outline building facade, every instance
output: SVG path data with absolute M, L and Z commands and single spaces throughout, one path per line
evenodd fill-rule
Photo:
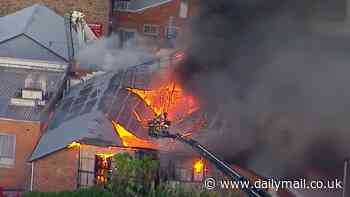
M 1 31 L 0 36 L 0 186 L 7 191 L 21 191 L 30 190 L 32 166 L 28 161 L 32 153 L 47 125 L 52 113 L 52 108 L 63 89 L 67 66 L 68 57 L 65 40 L 64 19 L 45 6 L 38 4 L 0 18 L 0 27 Z M 57 24 L 48 31 L 47 24 Z
M 7 120 L 1 119 L 0 124 L 0 186 L 6 186 L 6 189 L 17 190 L 23 190 L 29 187 L 30 181 L 29 176 L 30 178 L 31 165 L 27 161 L 41 134 L 40 127 L 40 122 L 30 121 Z
M 32 166 L 28 161 L 44 130 L 51 115 L 51 109 L 53 105 L 53 101 L 57 98 L 60 88 L 63 84 L 66 66 L 64 63 L 52 63 L 40 61 L 9 58 L 0 57 L 0 152 L 0 186 L 7 191 L 20 191 L 29 190 L 31 182 L 31 176 Z
M 171 40 L 176 38 L 181 39 L 186 30 L 185 28 L 190 18 L 198 7 L 198 0 L 79 0 L 75 1 L 65 0 L 61 1 L 49 0 L 4 0 L 0 2 L 0 17 L 7 15 L 22 9 L 39 3 L 46 6 L 62 16 L 70 11 L 77 10 L 83 12 L 86 16 L 86 20 L 90 27 L 96 32 L 101 32 L 105 36 L 113 32 L 120 32 L 122 41 L 135 37 L 137 32 L 140 43 L 146 45 L 152 44 L 160 47 L 172 45 L 164 41 Z
M 194 13 L 198 6 L 198 1 L 194 0 L 155 0 L 149 1 L 143 0 L 139 1 L 133 0 L 115 0 L 113 4 L 113 15 L 112 13 L 113 29 L 114 32 L 120 32 L 123 41 L 131 38 L 135 38 L 136 34 L 141 42 L 145 42 L 145 45 L 154 44 L 160 47 L 168 47 L 172 40 L 178 39 L 182 39 L 186 31 L 187 24 L 188 24 L 191 17 Z

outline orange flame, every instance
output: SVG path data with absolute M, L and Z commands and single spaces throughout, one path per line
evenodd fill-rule
M 69 148 L 77 148 L 81 146 L 82 145 L 78 142 L 74 141 L 67 146 Z
M 117 133 L 121 139 L 124 146 L 127 147 L 144 148 L 153 149 L 157 148 L 156 145 L 151 142 L 150 141 L 141 139 L 136 136 L 126 129 L 121 125 L 118 123 L 114 121 L 112 121 L 112 123 Z
M 110 153 L 97 153 L 96 155 L 100 157 L 101 157 L 106 160 L 107 159 L 114 156 L 116 154 Z
M 199 109 L 197 103 L 193 97 L 189 95 L 185 95 L 184 92 L 180 86 L 174 82 L 170 83 L 153 90 L 147 90 L 135 88 L 127 88 L 127 90 L 138 96 L 153 112 L 157 116 L 161 115 L 162 113 L 167 112 L 169 116 L 169 119 L 173 119 L 177 116 L 186 116 Z
M 204 166 L 204 164 L 202 160 L 199 160 L 195 162 L 194 165 L 194 169 L 195 173 L 199 173 L 203 172 Z

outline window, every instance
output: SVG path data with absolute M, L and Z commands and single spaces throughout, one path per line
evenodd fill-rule
M 166 36 L 169 40 L 170 39 L 176 38 L 177 34 L 177 29 L 175 21 L 175 18 L 172 16 L 170 16 L 169 19 L 169 23 L 167 28 L 166 29 Z
M 95 162 L 95 158 L 93 158 L 86 156 L 82 156 L 80 159 L 80 167 L 78 171 L 80 180 L 79 183 L 79 187 L 90 187 L 94 185 L 95 176 L 94 174 Z
M 95 184 L 98 185 L 106 185 L 109 180 L 110 180 L 112 172 L 111 169 L 112 160 L 111 157 L 108 157 L 96 155 L 95 160 Z
M 193 166 L 193 181 L 198 182 L 202 182 L 204 177 L 204 173 L 205 165 L 203 161 L 204 160 L 199 160 L 195 161 L 195 162 Z
M 157 25 L 145 24 L 144 27 L 144 34 L 149 35 L 158 35 L 159 31 L 159 26 Z
M 179 14 L 180 18 L 187 18 L 188 14 L 188 1 L 186 0 L 181 0 Z
M 175 180 L 180 181 L 187 182 L 191 182 L 192 180 L 192 176 L 191 169 L 190 169 L 183 167 L 176 167 L 175 170 Z
M 1 134 L 0 135 L 0 167 L 10 167 L 14 165 L 15 157 L 15 135 Z
M 128 10 L 130 5 L 130 1 L 126 0 L 117 0 L 115 1 L 114 2 L 114 10 Z
M 176 27 L 168 27 L 166 30 L 166 36 L 168 39 L 172 39 L 177 37 L 178 32 L 178 28 Z
M 136 34 L 136 30 L 132 30 L 122 29 L 120 31 L 120 38 L 123 45 L 127 42 L 130 43 L 134 42 L 135 40 Z

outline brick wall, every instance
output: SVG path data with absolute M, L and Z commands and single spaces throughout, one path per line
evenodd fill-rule
M 35 191 L 50 192 L 70 190 L 75 190 L 77 186 L 78 168 L 78 159 L 79 155 L 78 148 L 74 148 L 72 149 L 64 149 L 60 151 L 56 152 L 41 159 L 34 161 L 34 173 L 33 190 Z
M 172 15 L 175 19 L 176 26 L 180 28 L 180 35 L 185 31 L 186 25 L 189 22 L 191 15 L 192 17 L 199 5 L 197 0 L 189 0 L 188 9 L 188 17 L 184 19 L 179 17 L 179 13 L 181 0 L 174 0 L 174 1 L 167 3 L 135 13 L 128 12 L 114 11 L 112 16 L 114 26 L 112 31 L 118 31 L 119 28 L 134 29 L 141 34 L 143 33 L 144 24 L 152 24 L 159 25 L 160 29 L 159 30 L 159 37 L 147 36 L 149 39 L 153 39 L 153 41 L 160 41 L 164 40 L 165 32 L 169 22 L 169 19 Z
M 115 24 L 117 25 L 116 27 L 128 28 L 135 29 L 140 33 L 144 32 L 143 31 L 143 25 L 146 24 L 150 24 L 159 25 L 160 27 L 160 37 L 161 39 L 164 33 L 164 28 L 168 23 L 169 16 L 176 16 L 178 15 L 177 11 L 178 5 L 177 1 L 172 1 L 174 2 L 167 3 L 157 7 L 147 9 L 141 12 L 136 13 L 124 12 L 114 12 L 114 19 L 116 20 Z
M 15 161 L 15 165 L 10 168 L 0 168 L 0 187 L 3 187 L 7 189 L 24 189 L 28 188 L 30 177 L 31 166 L 27 162 L 27 160 L 30 156 L 39 138 L 40 134 L 40 122 L 27 122 L 4 120 L 0 120 L 0 133 L 8 134 L 12 134 L 16 136 L 16 146 L 15 150 L 16 154 Z
M 129 152 L 132 154 L 133 151 L 123 150 L 119 148 L 113 147 L 101 147 L 89 145 L 81 145 L 80 148 L 76 147 L 75 148 L 65 149 L 51 154 L 38 160 L 34 161 L 34 182 L 33 189 L 34 191 L 49 192 L 54 192 L 70 190 L 75 190 L 78 185 L 78 181 L 82 184 L 80 179 L 78 180 L 79 177 L 79 150 L 80 152 L 80 170 L 87 172 L 94 172 L 94 165 L 88 165 L 91 159 L 94 164 L 95 155 L 103 153 L 106 154 L 113 154 L 123 152 Z M 93 185 L 91 182 L 87 183 L 86 182 L 82 185 Z M 82 175 L 86 177 L 86 173 Z
M 110 7 L 110 0 L 0 0 L 0 16 L 4 16 L 19 10 L 30 6 L 36 3 L 41 3 L 53 10 L 57 13 L 62 16 L 66 13 L 73 10 L 77 10 L 81 11 L 86 15 L 86 19 L 88 23 L 103 23 L 103 34 L 107 33 Z

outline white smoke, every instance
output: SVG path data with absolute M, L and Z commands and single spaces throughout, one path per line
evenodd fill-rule
M 117 34 L 115 34 L 109 37 L 104 37 L 98 40 L 88 44 L 85 47 L 81 48 L 76 56 L 76 58 L 80 66 L 84 68 L 90 68 L 107 71 L 123 69 L 150 61 L 154 58 L 147 49 L 140 46 L 133 40 L 128 41 L 123 43 L 123 47 L 121 47 L 120 38 Z

